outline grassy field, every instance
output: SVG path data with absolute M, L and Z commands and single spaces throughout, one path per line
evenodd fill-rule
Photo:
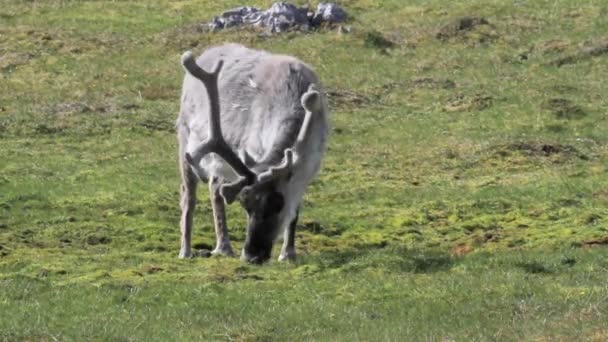
M 315 32 L 265 36 L 249 29 L 207 33 L 199 25 L 243 1 L 4 1 L 0 7 L 0 341 L 102 340 L 123 341 L 219 340 L 254 341 L 278 340 L 511 341 L 608 341 L 608 44 L 608 4 L 603 0 L 456 0 L 340 0 L 350 15 L 350 34 L 329 27 Z M 200 51 L 226 40 L 297 56 L 315 67 L 329 94 L 332 112 L 332 136 L 321 175 L 307 191 L 297 235 L 298 261 L 289 265 L 275 261 L 259 267 L 226 258 L 179 259 L 179 181 L 174 128 L 183 73 L 178 58 L 186 50 Z M 214 240 L 211 210 L 204 185 L 199 193 L 193 241 L 198 249 L 211 248 Z M 244 239 L 244 213 L 235 205 L 228 211 L 232 238 L 239 249 Z M 247 4 L 265 7 L 272 1 L 250 0 Z

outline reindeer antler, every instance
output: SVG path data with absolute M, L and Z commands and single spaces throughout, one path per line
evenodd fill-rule
M 227 144 L 222 134 L 220 116 L 220 106 L 218 84 L 219 75 L 223 65 L 222 59 L 215 66 L 210 74 L 198 66 L 191 51 L 187 51 L 182 57 L 182 64 L 186 71 L 202 82 L 205 87 L 208 96 L 210 112 L 209 117 L 209 132 L 207 140 L 197 147 L 192 154 L 186 153 L 186 159 L 190 165 L 197 168 L 202 158 L 210 153 L 215 153 L 226 161 L 240 177 L 234 182 L 222 185 L 220 189 L 222 196 L 227 203 L 232 203 L 243 187 L 257 183 L 263 183 L 289 174 L 298 158 L 298 154 L 307 134 L 311 121 L 312 113 L 319 111 L 319 93 L 314 84 L 310 85 L 308 90 L 301 98 L 301 103 L 305 111 L 305 116 L 293 147 L 285 150 L 283 159 L 280 165 L 273 167 L 258 175 L 247 166 Z
M 287 175 L 290 173 L 293 166 L 294 160 L 294 153 L 293 149 L 289 148 L 284 151 L 284 157 L 280 165 L 271 167 L 266 171 L 262 173 L 258 176 L 258 182 L 262 183 L 282 176 Z
M 298 152 L 300 152 L 308 131 L 313 113 L 320 110 L 319 92 L 314 84 L 310 84 L 308 91 L 301 96 L 301 104 L 305 111 L 305 115 L 297 137 L 292 148 L 287 148 L 284 152 L 284 156 L 280 165 L 273 167 L 271 167 L 266 171 L 258 176 L 258 182 L 264 182 L 283 176 L 289 175 L 292 171 L 293 166 L 297 161 L 298 157 Z
M 305 109 L 305 117 L 303 121 L 295 143 L 294 148 L 297 152 L 303 143 L 308 132 L 309 127 L 313 112 L 317 112 L 321 109 L 320 106 L 319 92 L 315 84 L 310 84 L 307 92 L 302 95 L 301 100 L 302 107 Z
M 223 62 L 221 59 L 215 66 L 213 72 L 209 73 L 199 67 L 196 63 L 192 52 L 188 51 L 182 55 L 182 65 L 187 72 L 201 81 L 205 87 L 208 96 L 210 112 L 209 115 L 209 132 L 207 140 L 197 147 L 192 154 L 186 153 L 186 159 L 192 166 L 197 167 L 203 157 L 210 153 L 215 153 L 227 162 L 234 170 L 237 174 L 245 179 L 244 181 L 240 179 L 235 183 L 244 184 L 253 184 L 257 178 L 256 174 L 244 164 L 226 142 L 222 134 L 220 116 L 220 106 L 218 84 L 218 80 L 220 72 L 223 66 Z

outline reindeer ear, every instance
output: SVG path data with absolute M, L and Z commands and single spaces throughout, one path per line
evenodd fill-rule
M 220 194 L 223 198 L 226 204 L 230 204 L 234 202 L 239 194 L 243 189 L 244 187 L 248 185 L 247 178 L 243 177 L 239 177 L 237 180 L 231 183 L 224 184 L 220 186 Z
M 301 103 L 304 109 L 309 112 L 313 113 L 321 111 L 321 98 L 319 93 L 314 84 L 311 84 L 307 92 L 302 95 L 301 99 Z

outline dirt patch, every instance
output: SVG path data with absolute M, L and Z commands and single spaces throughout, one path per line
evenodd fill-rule
M 3 135 L 3 134 L 8 132 L 8 123 L 4 122 L 0 122 L 0 137 L 4 136 Z M 6 180 L 1 178 L 0 179 L 0 184 L 4 182 Z M 1 113 L 3 111 L 1 110 L 0 110 Z M 1 208 L 1 203 L 0 206 Z
M 173 100 L 179 96 L 172 87 L 167 86 L 157 85 L 151 85 L 141 89 L 140 92 L 141 95 L 144 99 L 153 101 L 160 100 Z
M 447 90 L 456 88 L 456 84 L 454 81 L 447 79 L 437 79 L 430 77 L 418 77 L 408 81 L 391 81 L 386 83 L 379 87 L 375 87 L 372 92 L 373 96 L 369 97 L 370 100 L 380 100 L 392 92 L 399 89 L 429 89 L 433 90 L 442 89 Z
M 491 231 L 483 234 L 482 239 L 483 243 L 487 243 L 494 242 L 494 243 L 499 242 L 502 238 L 500 233 L 496 231 Z
M 591 240 L 583 241 L 582 244 L 583 247 L 588 247 L 586 248 L 593 247 L 608 246 L 608 236 L 607 236 L 600 238 Z
M 451 249 L 452 254 L 456 256 L 464 256 L 474 251 L 474 249 L 472 246 L 466 245 L 459 245 Z
M 585 218 L 584 222 L 589 225 L 596 225 L 602 220 L 602 216 L 598 214 L 590 214 Z
M 519 15 L 515 16 L 511 15 L 511 16 L 502 17 L 501 19 L 505 22 L 505 24 L 509 29 L 509 31 L 517 30 L 520 31 L 537 31 L 541 30 L 544 26 L 544 20 L 538 17 L 527 15 Z
M 539 262 L 533 261 L 529 262 L 522 262 L 518 263 L 515 265 L 523 270 L 528 273 L 537 274 L 547 274 L 554 273 L 554 271 L 549 267 Z
M 33 129 L 36 134 L 43 135 L 55 135 L 63 133 L 65 131 L 65 127 L 55 126 L 49 126 L 45 124 L 37 124 Z
M 127 104 L 120 106 L 114 103 L 108 104 L 95 104 L 84 102 L 67 102 L 65 103 L 60 103 L 48 106 L 49 107 L 42 107 L 45 112 L 56 115 L 59 117 L 66 117 L 79 114 L 100 113 L 115 113 L 122 109 L 130 110 L 131 109 L 138 108 L 136 104 L 131 106 L 135 107 L 129 107 L 132 105 Z
M 608 54 L 608 37 L 601 40 L 593 43 L 586 44 L 578 50 L 580 51 L 555 59 L 548 64 L 560 67 L 566 65 L 573 64 L 595 57 L 602 56 Z
M 35 56 L 28 53 L 22 54 L 24 53 L 8 53 L 0 56 L 0 71 L 5 74 L 10 74 L 19 66 L 27 64 Z
M 477 111 L 489 108 L 493 102 L 493 97 L 489 95 L 485 94 L 475 94 L 470 96 L 459 94 L 449 99 L 447 104 L 444 107 L 445 110 L 450 112 Z
M 165 246 L 160 244 L 147 244 L 143 246 L 140 249 L 145 252 L 167 252 L 168 250 L 169 249 Z
M 600 56 L 606 54 L 608 54 L 608 37 L 600 42 L 595 44 L 591 46 L 584 47 L 582 50 L 583 54 L 591 57 Z
M 53 108 L 53 112 L 57 114 L 65 115 L 74 114 L 78 114 L 90 112 L 95 109 L 89 105 L 85 103 L 79 102 L 75 102 L 73 103 L 62 103 L 58 104 Z
M 341 234 L 343 229 L 339 227 L 334 226 L 330 227 L 323 226 L 320 222 L 314 221 L 306 221 L 297 226 L 297 230 L 307 231 L 315 234 L 319 234 L 327 236 L 337 236 Z
M 557 92 L 563 94 L 571 94 L 579 91 L 579 89 L 573 86 L 567 85 L 553 85 L 555 86 L 548 87 L 548 90 Z
M 519 142 L 506 145 L 496 153 L 504 155 L 508 154 L 510 150 L 511 152 L 516 151 L 527 155 L 549 157 L 553 155 L 559 154 L 566 155 L 580 155 L 580 153 L 577 149 L 572 146 L 568 145 L 555 144 L 541 143 L 536 143 Z
M 417 78 L 412 81 L 412 85 L 414 88 L 435 89 L 452 89 L 456 87 L 456 83 L 453 81 L 448 79 L 438 80 L 428 77 L 420 77 L 422 78 Z
M 489 22 L 485 18 L 481 17 L 467 17 L 469 16 L 459 18 L 441 27 L 437 33 L 436 37 L 441 40 L 445 40 L 461 35 L 465 32 L 471 30 L 477 26 L 482 25 L 489 25 Z
M 418 255 L 410 258 L 408 263 L 413 273 L 432 273 L 440 271 L 445 271 L 450 269 L 454 264 L 454 260 L 451 256 L 447 255 Z
M 164 120 L 147 120 L 138 124 L 140 125 L 140 126 L 145 128 L 150 131 L 166 132 L 173 133 L 175 132 L 175 126 L 173 122 L 172 121 Z
M 543 109 L 551 111 L 556 118 L 561 119 L 578 119 L 582 118 L 586 116 L 586 112 L 580 107 L 569 100 L 564 98 L 553 98 L 545 101 L 541 106 Z
M 494 27 L 488 20 L 482 17 L 474 16 L 464 16 L 456 19 L 441 27 L 436 34 L 436 38 L 443 42 L 447 42 L 453 40 L 474 40 L 480 43 L 492 42 L 498 38 L 499 36 Z
M 561 259 L 560 264 L 568 266 L 574 266 L 577 262 L 575 258 L 566 256 Z
M 556 202 L 559 208 L 564 207 L 577 207 L 581 206 L 582 203 L 580 199 L 574 198 L 561 198 L 556 201 Z
M 56 115 L 60 117 L 64 117 L 73 115 L 94 113 L 99 114 L 103 113 L 110 114 L 114 114 L 119 113 L 124 110 L 136 110 L 142 108 L 138 105 L 133 103 L 116 103 L 112 101 L 103 103 L 73 102 L 60 103 L 42 107 L 42 110 L 47 113 Z
M 250 280 L 261 281 L 265 279 L 265 278 L 259 275 L 255 274 L 238 274 L 235 276 L 235 280 Z
M 326 93 L 331 106 L 334 107 L 356 107 L 368 105 L 372 103 L 372 98 L 364 94 L 349 90 L 345 89 L 329 89 Z
M 364 37 L 364 43 L 366 47 L 371 48 L 377 49 L 384 50 L 395 47 L 397 44 L 391 40 L 388 39 L 385 35 L 378 31 L 373 30 L 366 33 Z
M 150 266 L 145 267 L 143 271 L 147 274 L 153 274 L 158 273 L 164 271 L 164 268 L 159 266 L 150 265 Z
M 574 146 L 555 143 L 541 142 L 526 142 L 524 141 L 495 146 L 490 148 L 491 151 L 486 159 L 492 160 L 511 159 L 514 161 L 522 157 L 530 159 L 545 160 L 549 162 L 558 164 L 574 160 L 590 160 L 588 156 L 577 150 Z M 519 163 L 524 162 L 520 160 Z
M 86 243 L 89 245 L 102 245 L 111 243 L 112 239 L 109 237 L 105 236 L 91 235 L 86 238 Z
M 594 197 L 604 201 L 608 201 L 608 188 L 605 188 L 598 191 L 593 194 Z
M 534 49 L 540 53 L 545 55 L 555 53 L 560 53 L 565 51 L 571 47 L 571 42 L 569 41 L 558 39 L 553 39 L 551 40 L 544 41 L 536 44 Z

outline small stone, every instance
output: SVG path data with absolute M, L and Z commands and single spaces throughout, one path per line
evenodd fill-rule
M 351 26 L 347 26 L 339 25 L 338 28 L 338 33 L 341 34 L 346 34 L 350 33 L 352 29 Z
M 210 250 L 206 249 L 199 249 L 196 255 L 203 258 L 208 258 L 212 256 L 212 254 Z

